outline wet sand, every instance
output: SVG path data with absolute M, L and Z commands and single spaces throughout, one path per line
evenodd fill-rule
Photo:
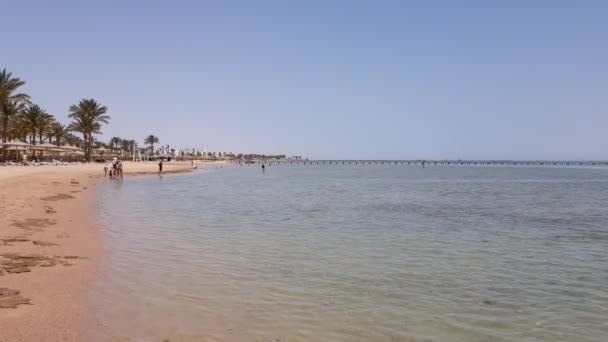
M 84 341 L 86 336 L 95 325 L 88 305 L 89 295 L 103 251 L 101 236 L 95 222 L 95 185 L 104 180 L 102 163 L 72 166 L 0 167 L 0 280 L 0 341 Z M 124 162 L 124 172 L 127 179 L 129 175 L 157 174 L 158 163 L 136 163 Z M 189 162 L 164 164 L 163 173 L 191 172 L 191 166 Z

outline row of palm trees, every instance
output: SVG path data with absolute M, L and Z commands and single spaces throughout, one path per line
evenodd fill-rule
M 66 143 L 83 148 L 86 161 L 90 161 L 92 149 L 96 141 L 94 136 L 101 133 L 101 125 L 109 123 L 110 118 L 107 114 L 108 109 L 93 99 L 83 99 L 76 104 L 70 106 L 68 117 L 72 120 L 68 125 L 64 125 L 57 121 L 53 115 L 47 113 L 45 109 L 32 102 L 29 95 L 19 92 L 20 88 L 24 86 L 26 82 L 14 76 L 4 68 L 0 72 L 0 117 L 2 144 L 15 139 L 19 139 L 33 145 L 46 142 L 59 146 Z M 7 145 L 3 145 L 2 157 L 5 161 L 8 153 Z M 82 138 L 76 136 L 74 132 L 80 133 Z
M 112 137 L 109 141 L 105 146 L 110 149 L 112 154 L 116 154 L 117 155 L 126 157 L 131 156 L 137 147 L 138 146 L 136 140 L 124 139 L 117 137 Z
M 103 146 L 109 149 L 111 154 L 123 157 L 129 157 L 138 149 L 138 145 L 136 140 L 124 139 L 117 137 L 113 137 L 105 144 L 97 142 L 95 145 Z M 152 134 L 147 136 L 144 140 L 144 144 L 149 145 L 146 149 L 147 153 L 158 154 L 160 151 L 154 149 L 154 145 L 159 143 L 159 138 Z M 168 144 L 167 147 L 168 150 Z

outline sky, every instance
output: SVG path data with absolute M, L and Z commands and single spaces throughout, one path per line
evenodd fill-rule
M 99 138 L 105 142 L 114 136 L 140 141 L 150 134 L 158 136 L 162 145 L 242 153 L 279 153 L 319 159 L 608 159 L 608 1 L 434 1 L 343 0 L 235 1 L 52 1 L 0 0 L 2 40 L 0 65 L 28 83 L 23 90 L 60 121 L 67 123 L 68 107 L 83 98 L 94 98 L 108 107 L 111 120 Z

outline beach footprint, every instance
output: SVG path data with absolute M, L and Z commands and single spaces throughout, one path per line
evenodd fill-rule
M 62 200 L 76 198 L 73 196 L 68 194 L 62 193 L 60 193 L 55 195 L 43 197 L 42 196 L 41 200 L 46 201 L 57 201 Z
M 0 308 L 17 308 L 18 305 L 31 304 L 30 299 L 22 297 L 19 290 L 15 290 L 7 288 L 0 288 Z

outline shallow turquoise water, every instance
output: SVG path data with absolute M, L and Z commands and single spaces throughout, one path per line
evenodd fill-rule
M 99 221 L 104 228 L 107 252 L 95 296 L 97 317 L 111 335 L 144 340 L 314 341 L 606 341 L 608 336 L 608 170 L 600 168 L 431 166 L 426 168 L 401 165 L 286 165 L 269 167 L 265 173 L 253 166 L 205 169 L 190 175 L 133 178 L 101 185 L 99 192 Z

